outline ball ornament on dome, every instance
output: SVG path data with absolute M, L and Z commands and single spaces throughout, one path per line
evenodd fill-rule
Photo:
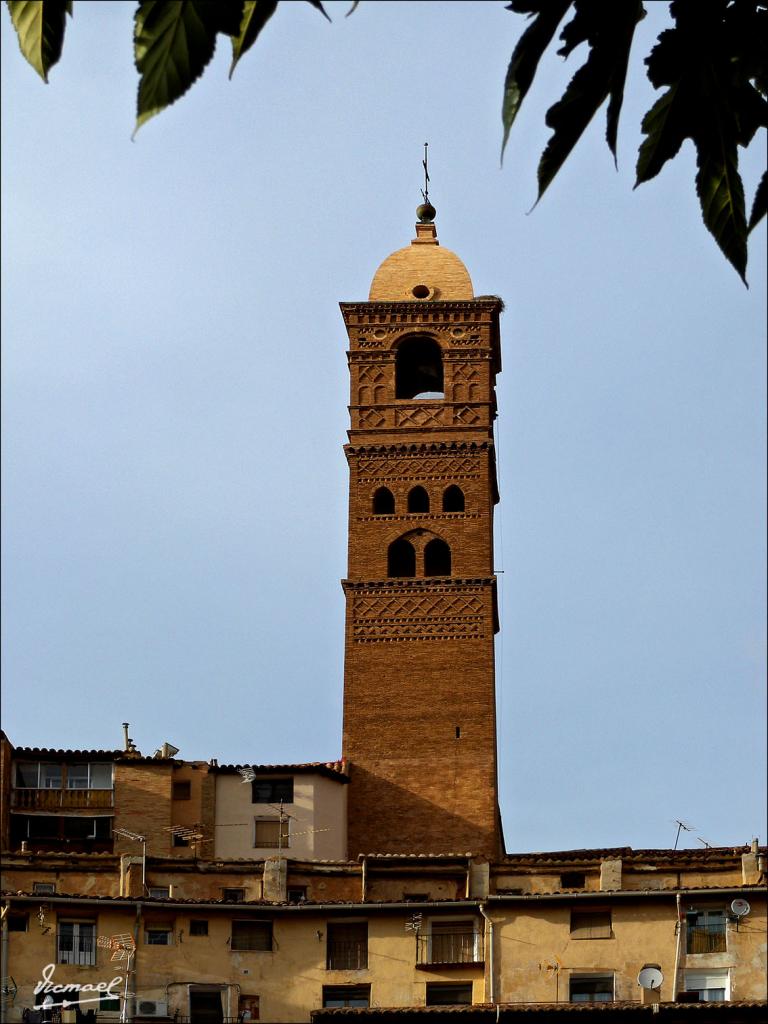
M 419 205 L 416 210 L 416 213 L 419 223 L 431 223 L 434 221 L 436 214 L 436 210 L 432 204 L 428 202 L 426 202 Z

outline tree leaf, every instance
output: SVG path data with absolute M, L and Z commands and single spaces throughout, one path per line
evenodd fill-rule
M 184 94 L 201 74 L 213 55 L 217 31 L 237 33 L 241 21 L 243 4 L 222 0 L 140 0 L 135 16 L 134 37 L 135 64 L 141 76 L 138 90 L 136 132 L 148 120 Z
M 746 285 L 747 245 L 747 230 L 743 186 L 738 169 L 737 141 L 720 136 L 719 145 L 700 145 L 697 141 L 699 169 L 696 178 L 696 188 L 699 198 L 704 222 L 726 258 L 734 267 Z
M 236 66 L 241 57 L 253 44 L 264 26 L 274 12 L 277 6 L 277 0 L 246 0 L 244 5 L 242 18 L 237 35 L 232 38 L 233 57 L 228 77 L 231 79 Z
M 539 191 L 538 202 L 600 106 L 610 95 L 606 138 L 615 160 L 615 144 L 630 48 L 637 23 L 645 14 L 640 2 L 605 4 L 595 0 L 576 0 L 574 18 L 560 34 L 566 45 L 559 52 L 569 52 L 580 42 L 587 41 L 590 49 L 587 59 L 572 78 L 561 99 L 548 110 L 545 121 L 554 131 L 541 157 L 538 170 Z
M 750 233 L 766 214 L 768 202 L 768 173 L 764 172 L 756 191 L 749 222 L 748 229 Z
M 6 0 L 13 25 L 16 30 L 22 54 L 44 81 L 48 83 L 48 72 L 58 61 L 61 55 L 65 31 L 66 14 L 72 15 L 72 0 Z
M 636 26 L 646 15 L 642 2 L 636 2 L 632 11 L 632 5 L 614 5 L 614 14 L 620 13 L 624 16 L 616 25 L 612 34 L 617 47 L 609 92 L 610 96 L 606 118 L 606 140 L 614 158 L 614 165 L 618 167 L 616 150 L 618 127 L 631 48 Z
M 319 10 L 328 21 L 331 22 L 331 20 L 324 8 L 321 0 L 308 0 L 309 3 L 314 7 Z
M 503 137 L 501 151 L 502 160 L 511 128 L 533 80 L 540 59 L 570 5 L 570 0 L 547 0 L 539 3 L 512 3 L 506 8 L 519 13 L 536 13 L 535 19 L 522 35 L 514 49 L 508 68 L 505 81 L 502 107 Z
M 641 125 L 643 133 L 648 136 L 640 146 L 636 168 L 636 178 L 635 187 L 657 175 L 666 161 L 675 157 L 687 135 L 680 110 L 681 103 L 678 98 L 683 87 L 675 83 L 662 95 L 645 115 Z

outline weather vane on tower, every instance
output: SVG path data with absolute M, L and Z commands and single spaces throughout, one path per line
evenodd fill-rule
M 430 179 L 428 171 L 428 143 L 424 142 L 424 156 L 422 162 L 424 173 L 424 188 L 420 190 L 422 195 L 423 203 L 419 205 L 416 212 L 418 218 L 421 223 L 430 223 L 434 220 L 436 213 L 435 209 L 429 201 L 429 183 Z

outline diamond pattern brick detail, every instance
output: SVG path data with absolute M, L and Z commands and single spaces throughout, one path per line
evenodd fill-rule
M 360 422 L 362 426 L 369 427 L 380 427 L 384 425 L 385 421 L 385 416 L 377 410 L 373 409 L 364 410 L 360 415 Z

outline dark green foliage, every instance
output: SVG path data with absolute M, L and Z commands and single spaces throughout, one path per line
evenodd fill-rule
M 233 56 L 230 77 L 242 55 L 250 48 L 277 7 L 277 0 L 139 0 L 134 18 L 134 59 L 140 78 L 138 89 L 136 131 L 148 120 L 186 93 L 203 72 L 213 56 L 218 33 L 228 36 L 232 39 Z M 72 0 L 6 0 L 24 56 L 46 82 L 49 69 L 60 59 L 63 44 L 65 13 L 72 14 Z M 307 1 L 328 19 L 321 0 Z
M 214 53 L 217 32 L 233 35 L 239 32 L 243 4 L 229 0 L 141 0 L 136 11 L 134 22 L 134 50 L 136 67 L 140 74 L 138 93 L 136 131 L 149 119 L 183 95 L 202 73 Z
M 768 124 L 766 96 L 768 31 L 766 0 L 673 0 L 669 7 L 675 26 L 662 32 L 645 63 L 652 86 L 665 90 L 641 121 L 645 138 L 639 150 L 636 172 L 636 186 L 654 177 L 668 160 L 677 155 L 684 140 L 690 137 L 697 150 L 696 186 L 704 223 L 731 264 L 745 281 L 748 233 L 766 213 L 765 178 L 758 189 L 747 226 L 742 180 L 738 168 L 738 147 L 748 146 L 758 129 Z M 560 99 L 547 111 L 546 124 L 554 130 L 538 165 L 539 200 L 598 108 L 608 99 L 606 140 L 615 160 L 617 130 L 634 27 L 645 14 L 642 4 L 633 0 L 575 0 L 564 5 L 550 0 L 515 0 L 507 9 L 536 18 L 517 44 L 508 73 L 502 108 L 505 141 L 541 56 L 569 7 L 574 13 L 559 35 L 563 45 L 558 52 L 565 58 L 579 45 L 586 42 L 589 52 Z
M 230 69 L 229 76 L 231 78 L 237 64 L 242 55 L 248 50 L 255 41 L 262 29 L 277 7 L 277 0 L 246 0 L 238 32 L 232 39 L 233 58 Z
M 24 56 L 47 84 L 49 69 L 59 61 L 62 50 L 65 28 L 66 14 L 72 15 L 72 0 L 7 0 L 7 4 L 13 24 L 17 32 L 20 47 Z
M 767 191 L 765 175 L 757 189 L 748 223 L 737 150 L 750 144 L 758 129 L 768 126 L 768 0 L 670 0 L 673 27 L 661 32 L 645 62 L 650 83 L 663 92 L 641 121 L 645 138 L 639 149 L 635 186 L 654 178 L 668 160 L 676 156 L 686 138 L 692 140 L 697 152 L 696 188 L 705 224 L 728 260 L 745 281 L 748 234 L 766 214 Z M 557 52 L 566 58 L 584 44 L 586 55 L 561 98 L 548 109 L 545 122 L 553 131 L 538 164 L 538 203 L 599 108 L 607 101 L 606 142 L 616 161 L 617 134 L 630 54 L 636 26 L 646 13 L 640 0 L 512 0 L 507 9 L 532 19 L 516 45 L 507 70 L 502 103 L 503 153 L 513 124 L 536 75 L 540 59 L 568 14 L 559 37 L 562 44 Z M 230 37 L 233 53 L 229 77 L 278 7 L 278 0 L 139 0 L 135 15 L 134 48 L 139 80 L 136 129 L 188 91 L 211 60 L 219 33 Z M 45 81 L 61 54 L 67 13 L 72 14 L 72 0 L 6 0 L 23 55 Z M 321 0 L 307 0 L 327 18 Z M 354 0 L 347 15 L 359 5 Z

